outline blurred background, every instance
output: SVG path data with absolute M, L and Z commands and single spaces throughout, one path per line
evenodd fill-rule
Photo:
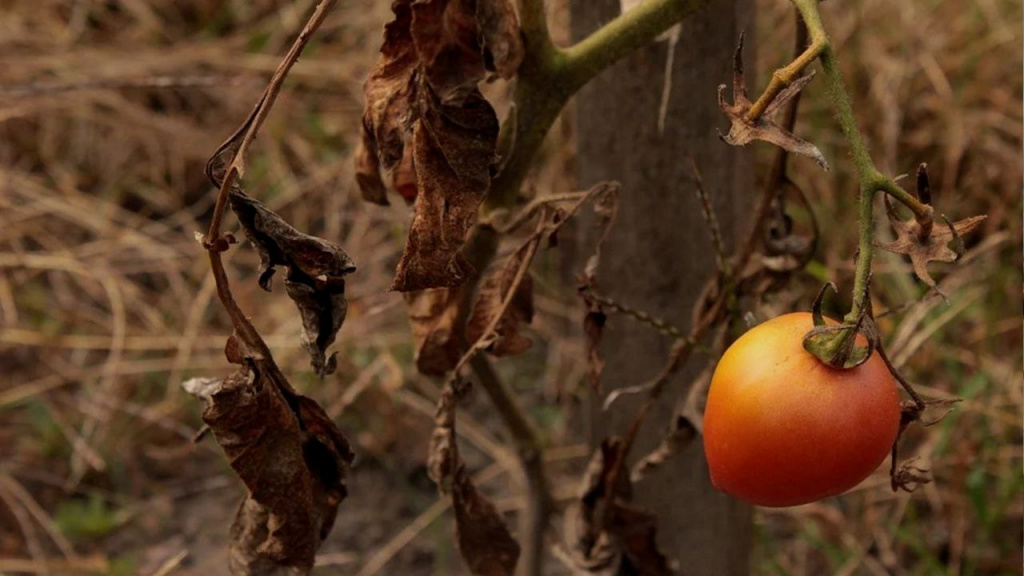
M 227 530 L 242 492 L 215 442 L 192 442 L 202 406 L 179 389 L 185 378 L 228 374 L 222 350 L 230 326 L 218 303 L 206 258 L 192 234 L 207 227 L 215 194 L 201 171 L 208 157 L 245 117 L 316 2 L 312 0 L 120 0 L 104 1 L 6 0 L 0 3 L 0 574 L 225 574 Z M 925 293 L 902 258 L 884 253 L 876 258 L 875 310 L 898 309 L 879 322 L 889 350 L 906 375 L 931 397 L 961 396 L 965 401 L 941 423 L 911 432 L 905 452 L 936 478 L 912 495 L 891 493 L 885 469 L 845 496 L 798 508 L 756 511 L 755 574 L 1021 574 L 1023 501 L 1022 416 L 1022 9 L 1020 0 L 831 0 L 822 6 L 826 25 L 839 52 L 860 121 L 881 171 L 898 175 L 928 161 L 936 206 L 952 218 L 989 214 L 960 264 L 931 267 L 949 297 L 902 308 Z M 352 439 L 358 455 L 337 524 L 319 559 L 322 574 L 460 574 L 463 568 L 452 544 L 450 520 L 424 465 L 439 383 L 416 373 L 405 303 L 388 289 L 411 211 L 399 202 L 387 209 L 360 202 L 351 166 L 362 109 L 362 81 L 374 62 L 389 9 L 387 1 L 341 1 L 299 60 L 249 159 L 246 189 L 300 229 L 340 243 L 359 265 L 348 286 L 350 311 L 336 345 L 341 367 L 321 383 L 311 372 L 298 338 L 302 326 L 289 299 L 261 292 L 254 281 L 258 255 L 247 247 L 226 253 L 235 293 L 298 388 L 319 401 Z M 532 350 L 500 366 L 542 428 L 559 498 L 570 499 L 589 450 L 570 416 L 586 394 L 578 302 L 553 265 L 538 277 Z M 822 281 L 852 278 L 856 184 L 821 85 L 811 84 L 801 104 L 797 133 L 819 145 L 836 167 L 826 174 L 807 163 L 792 163 L 791 172 L 813 199 L 824 237 L 810 266 L 793 280 L 777 307 L 806 308 Z M 467 460 L 487 493 L 509 514 L 522 507 L 522 477 L 485 399 L 474 393 L 460 427 Z M 755 87 L 790 57 L 793 28 L 791 8 L 782 0 L 757 0 Z M 555 125 L 534 181 L 540 191 L 573 191 L 574 116 L 569 112 Z M 559 0 L 550 7 L 555 37 L 568 38 L 568 12 Z M 487 87 L 500 109 L 508 87 L 500 83 Z M 770 149 L 754 146 L 763 168 Z

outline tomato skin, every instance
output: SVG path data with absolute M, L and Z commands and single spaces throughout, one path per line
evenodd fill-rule
M 900 402 L 897 383 L 877 353 L 853 370 L 838 370 L 826 366 L 802 347 L 803 336 L 814 326 L 810 313 L 792 313 L 769 320 L 745 333 L 725 353 L 717 366 L 710 386 L 704 418 L 704 445 L 712 481 L 716 489 L 759 506 L 778 507 L 799 505 L 842 493 L 861 482 L 885 460 L 897 435 L 900 418 Z

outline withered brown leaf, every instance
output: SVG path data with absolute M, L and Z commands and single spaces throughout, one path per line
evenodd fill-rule
M 501 78 L 509 79 L 516 75 L 524 55 L 524 48 L 518 19 L 512 0 L 477 0 L 477 18 L 484 39 L 488 68 L 495 70 Z
M 339 505 L 346 495 L 345 477 L 353 456 L 348 442 L 320 407 L 311 399 L 292 393 L 287 382 L 277 382 L 280 374 L 270 361 L 248 358 L 236 372 L 224 380 L 196 379 L 184 383 L 186 391 L 206 401 L 202 416 L 249 492 L 237 512 L 231 528 L 230 567 L 235 574 L 308 574 L 312 568 L 317 550 L 332 529 Z
M 428 466 L 431 477 L 438 485 L 442 493 L 451 495 L 454 513 L 456 537 L 460 552 L 471 572 L 478 576 L 510 576 L 514 573 L 520 552 L 519 544 L 513 538 L 504 520 L 494 505 L 476 489 L 458 454 L 455 426 L 457 401 L 466 391 L 467 385 L 455 378 L 444 390 L 438 404 L 436 418 L 436 427 L 431 439 Z
M 636 483 L 661 466 L 673 456 L 689 446 L 697 436 L 698 432 L 693 422 L 684 411 L 684 407 L 680 406 L 673 415 L 672 421 L 668 431 L 656 448 L 639 460 L 633 468 L 630 479 Z
M 369 149 L 379 158 L 380 165 L 388 171 L 401 160 L 405 141 L 414 119 L 413 109 L 416 89 L 415 75 L 418 59 L 410 28 L 412 21 L 412 0 L 397 0 L 391 5 L 396 18 L 386 25 L 379 59 L 364 85 L 365 106 L 362 124 L 368 136 Z
M 570 559 L 579 570 L 594 574 L 622 573 L 666 576 L 674 573 L 666 557 L 656 547 L 656 519 L 653 514 L 630 504 L 633 490 L 623 459 L 621 438 L 612 437 L 605 439 L 592 457 L 584 474 L 581 492 L 576 502 L 566 515 L 566 533 L 569 540 Z
M 389 205 L 386 193 L 386 187 L 380 173 L 380 162 L 375 150 L 375 144 L 364 125 L 360 131 L 360 138 L 355 155 L 355 175 L 363 200 L 372 203 L 385 206 Z
M 935 261 L 956 262 L 963 253 L 962 237 L 975 229 L 986 219 L 987 215 L 974 216 L 953 223 L 941 215 L 945 225 L 934 224 L 929 234 L 923 238 L 921 225 L 913 218 L 905 221 L 900 218 L 895 209 L 889 196 L 885 194 L 884 198 L 890 223 L 896 235 L 896 239 L 891 243 L 874 243 L 879 248 L 891 252 L 909 256 L 915 273 L 923 282 L 932 288 L 938 288 L 927 269 L 928 262 Z
M 585 351 L 588 369 L 587 376 L 591 391 L 601 391 L 600 377 L 606 364 L 600 355 L 600 344 L 603 337 L 604 327 L 607 321 L 607 315 L 596 305 L 589 306 L 584 318 L 583 324 L 585 341 Z
M 404 293 L 412 328 L 412 333 L 415 346 L 415 360 L 417 368 L 423 375 L 442 376 L 454 368 L 461 354 L 464 337 L 460 317 L 460 305 L 464 291 L 459 288 L 439 288 Z
M 385 204 L 379 171 L 373 172 L 375 153 L 381 170 L 400 169 L 392 175 L 395 186 L 407 201 L 414 196 L 417 200 L 405 250 L 394 279 L 393 290 L 404 291 L 461 286 L 472 269 L 459 252 L 492 178 L 498 127 L 497 116 L 476 85 L 485 77 L 488 56 L 502 75 L 511 76 L 521 61 L 521 39 L 515 13 L 508 0 L 398 0 L 392 5 L 396 17 L 387 27 L 380 58 L 365 87 L 367 102 L 363 120 L 366 137 L 357 159 L 357 176 L 365 199 Z M 410 162 L 416 183 L 409 179 L 405 162 Z M 412 155 L 402 154 L 411 137 Z
M 411 33 L 420 63 L 420 69 L 424 78 L 442 104 L 458 106 L 473 94 L 479 81 L 484 79 L 486 72 L 483 55 L 483 46 L 476 13 L 476 0 L 420 0 L 413 3 Z
M 321 376 L 332 373 L 336 367 L 336 355 L 326 356 L 326 350 L 333 342 L 346 317 L 345 277 L 356 270 L 354 263 L 340 247 L 328 241 L 299 232 L 267 207 L 234 187 L 229 196 L 231 207 L 241 223 L 246 236 L 258 251 L 261 259 L 259 282 L 261 288 L 270 292 L 272 277 L 277 266 L 287 267 L 286 290 L 299 309 L 304 329 L 301 344 L 311 357 L 311 363 L 316 373 Z
M 718 104 L 731 123 L 730 131 L 724 135 L 719 132 L 720 138 L 729 145 L 742 146 L 756 140 L 766 141 L 791 152 L 811 157 L 825 170 L 829 170 L 828 163 L 818 148 L 814 145 L 797 137 L 777 123 L 774 119 L 785 107 L 788 102 L 802 90 L 813 77 L 813 72 L 797 79 L 780 91 L 768 105 L 762 115 L 754 121 L 748 121 L 746 115 L 753 106 L 747 95 L 742 62 L 743 35 L 741 35 L 734 60 L 733 104 L 728 104 L 724 99 L 725 84 L 718 86 Z
M 473 269 L 460 251 L 477 216 L 477 211 L 489 187 L 498 130 L 497 118 L 491 106 L 475 88 L 461 106 L 446 106 L 437 101 L 429 89 L 420 89 L 421 116 L 415 125 L 413 133 L 414 162 L 418 195 L 404 253 L 398 265 L 392 289 L 403 292 L 431 288 L 460 286 Z
M 624 556 L 623 563 L 623 572 L 629 574 L 641 574 L 645 576 L 670 576 L 675 573 L 665 555 L 658 549 L 656 540 L 657 522 L 655 515 L 648 511 L 625 503 L 616 503 L 611 509 L 608 530 L 619 544 Z
M 408 204 L 413 204 L 418 195 L 418 190 L 416 182 L 416 176 L 412 150 L 407 148 L 400 163 L 392 173 L 392 183 L 395 190 L 403 199 Z
M 499 313 L 526 255 L 527 251 L 521 248 L 512 253 L 500 268 L 493 270 L 482 283 L 467 324 L 467 338 L 469 342 L 474 342 L 483 336 L 495 317 Z M 532 278 L 528 273 L 520 283 L 507 310 L 502 317 L 495 331 L 497 339 L 486 349 L 490 353 L 499 357 L 517 355 L 531 347 L 532 341 L 520 333 L 521 324 L 530 324 L 534 315 Z

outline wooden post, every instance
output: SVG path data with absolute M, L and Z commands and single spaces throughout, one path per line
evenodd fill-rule
M 675 54 L 664 133 L 659 133 L 658 122 L 669 42 L 660 42 L 640 50 L 605 71 L 579 93 L 576 100 L 579 187 L 585 188 L 601 180 L 618 180 L 624 185 L 617 222 L 603 255 L 598 281 L 602 292 L 688 329 L 692 306 L 715 264 L 709 235 L 692 185 L 687 154 L 693 154 L 728 240 L 744 227 L 756 198 L 750 151 L 732 148 L 718 140 L 716 129 L 728 130 L 728 123 L 716 104 L 717 85 L 732 82 L 732 55 L 742 27 L 752 28 L 752 3 L 747 0 L 714 0 L 684 24 Z M 715 491 L 711 486 L 701 444 L 699 440 L 637 486 L 637 502 L 658 513 L 661 551 L 678 562 L 685 576 L 736 576 L 748 574 L 752 526 L 750 508 Z M 655 375 L 668 358 L 669 339 L 625 317 L 610 317 L 601 351 L 607 364 L 602 380 L 605 390 L 643 383 Z M 633 453 L 634 459 L 648 452 L 661 439 L 675 403 L 696 371 L 691 369 L 679 375 L 666 391 L 660 405 L 650 413 Z M 573 38 L 579 40 L 620 12 L 620 0 L 571 0 Z M 594 421 L 593 440 L 626 430 L 637 402 L 625 399 Z M 582 261 L 570 264 L 578 271 Z M 690 364 L 700 363 L 699 354 Z

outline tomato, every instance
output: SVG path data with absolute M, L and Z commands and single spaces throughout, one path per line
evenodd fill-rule
M 704 416 L 704 446 L 713 485 L 722 492 L 757 505 L 775 507 L 799 505 L 844 492 L 861 482 L 885 460 L 897 435 L 900 418 L 900 402 L 897 383 L 878 354 L 874 354 L 863 364 L 851 370 L 839 370 L 826 366 L 802 347 L 802 340 L 813 324 L 810 313 L 792 313 L 769 320 L 745 333 L 723 355 L 712 378 Z M 860 335 L 859 344 L 866 343 Z

